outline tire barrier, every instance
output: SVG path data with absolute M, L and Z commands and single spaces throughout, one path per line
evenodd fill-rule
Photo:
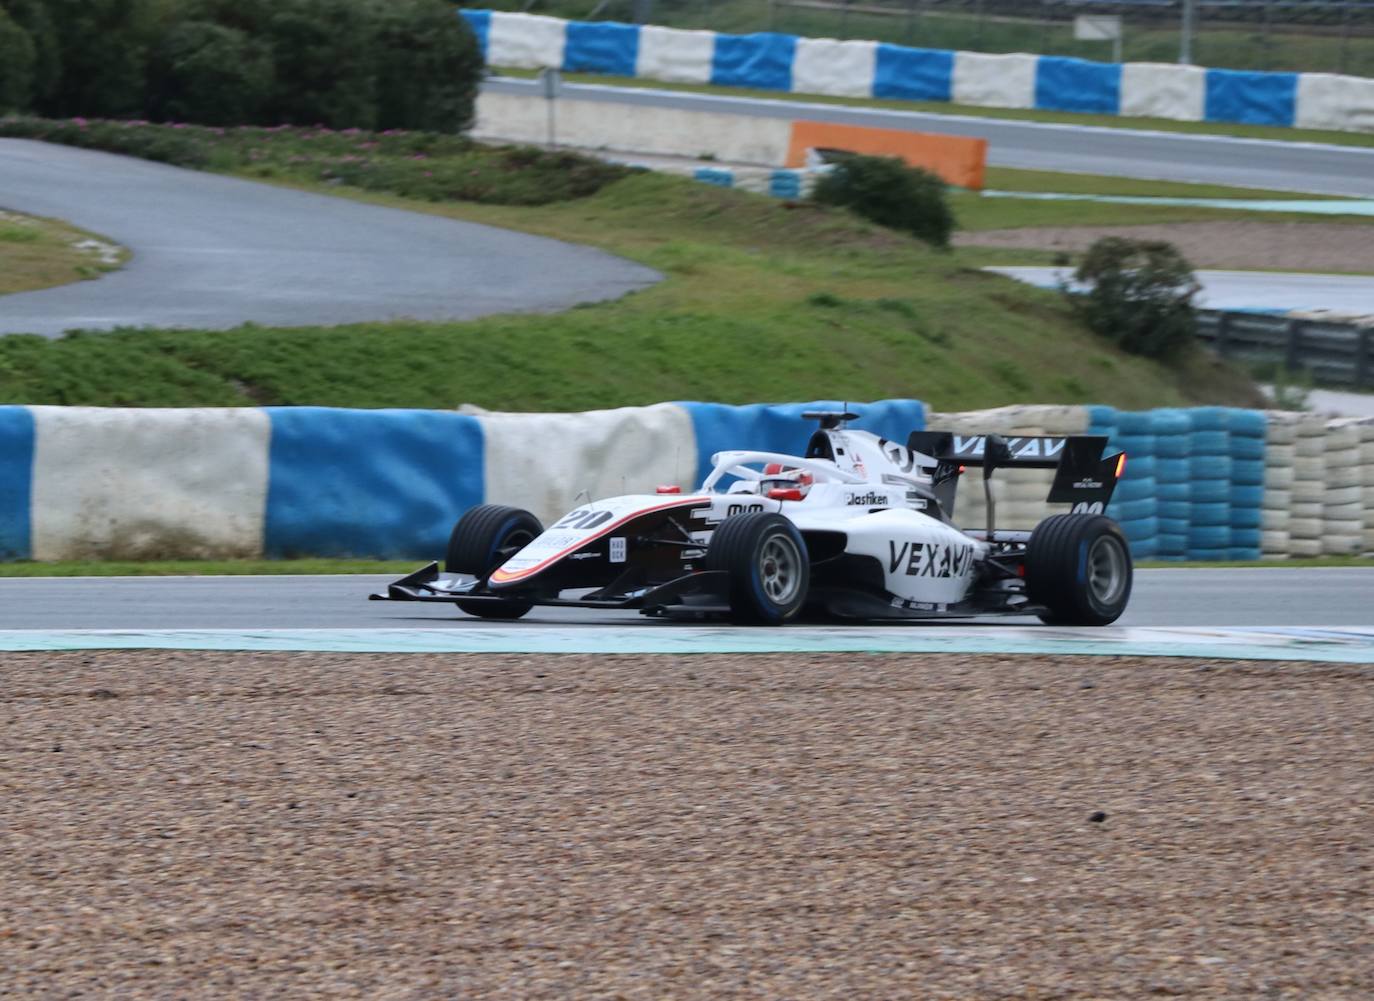
M 1363 513 L 1360 428 L 1357 423 L 1349 421 L 1332 421 L 1327 424 L 1325 439 L 1322 552 L 1326 555 L 1350 555 L 1359 553 L 1362 547 Z
M 1329 420 L 1312 415 L 1209 407 L 1132 412 L 1097 406 L 1025 406 L 927 415 L 918 400 L 889 400 L 860 406 L 838 402 L 740 406 L 690 401 L 585 413 L 545 414 L 312 408 L 136 409 L 0 406 L 0 558 L 45 560 L 329 556 L 432 558 L 440 553 L 455 518 L 480 503 L 526 507 L 547 523 L 586 498 L 649 490 L 667 482 L 691 490 L 706 476 L 713 452 L 734 447 L 801 453 L 813 426 L 800 415 L 806 409 L 857 409 L 859 426 L 899 442 L 914 428 L 1014 435 L 1101 433 L 1129 456 L 1108 513 L 1119 521 L 1137 559 L 1243 559 L 1374 553 L 1374 419 Z M 1001 470 L 991 479 L 999 527 L 1027 530 L 1059 509 L 1045 503 L 1053 473 L 1046 470 Z M 960 485 L 954 516 L 962 527 L 979 528 L 987 521 L 981 481 L 975 474 Z
M 1298 418 L 1296 414 L 1276 412 L 1270 415 L 1266 428 L 1261 527 L 1261 549 L 1263 558 L 1281 558 L 1290 554 L 1291 535 L 1290 528 Z
M 1151 63 L 1109 64 L 1074 58 L 1017 53 L 995 54 L 924 49 L 866 41 L 841 41 L 764 32 L 740 35 L 604 22 L 575 22 L 539 15 L 466 9 L 459 12 L 475 31 L 489 65 L 516 69 L 549 69 L 626 76 L 669 82 L 708 84 L 832 96 L 942 101 L 1001 108 L 1020 108 L 1351 131 L 1374 130 L 1374 79 L 1327 74 L 1243 71 Z
M 967 434 L 998 433 L 1005 435 L 1061 435 L 1085 433 L 1088 429 L 1088 408 L 1073 406 L 1011 406 L 994 409 L 953 413 L 929 413 L 926 419 L 928 426 L 935 429 Z M 1008 469 L 999 471 L 991 479 L 991 491 L 996 508 L 996 524 L 1002 528 L 1028 530 L 1050 513 L 1055 513 L 1045 502 L 1053 477 L 1053 470 Z M 981 477 L 975 474 L 966 476 L 957 488 L 954 518 L 962 527 L 979 528 L 985 526 L 987 513 Z

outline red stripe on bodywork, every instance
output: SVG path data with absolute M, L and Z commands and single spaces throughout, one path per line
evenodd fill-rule
M 711 501 L 709 497 L 676 498 L 674 501 L 638 510 L 629 514 L 555 554 L 546 558 L 534 566 L 525 570 L 509 573 L 500 568 L 493 572 L 489 579 L 489 583 L 499 584 L 517 581 L 533 575 L 572 552 L 607 535 L 633 519 L 649 514 L 671 509 L 697 506 Z

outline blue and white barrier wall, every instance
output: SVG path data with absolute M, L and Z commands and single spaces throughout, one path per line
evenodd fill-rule
M 665 482 L 692 489 L 704 478 L 713 451 L 744 447 L 796 452 L 803 450 L 813 426 L 799 416 L 805 409 L 841 407 L 835 400 L 804 404 L 734 406 L 691 402 L 575 414 L 518 414 L 312 408 L 130 409 L 0 406 L 0 559 L 283 557 L 300 555 L 423 558 L 441 556 L 453 523 L 464 510 L 483 502 L 519 504 L 551 522 L 576 504 L 578 497 L 648 491 Z M 923 405 L 913 399 L 857 405 L 863 426 L 896 440 L 923 426 Z
M 668 482 L 690 490 L 705 477 L 714 451 L 745 447 L 800 453 L 813 427 L 799 416 L 805 408 L 839 408 L 837 400 L 818 403 L 738 406 L 689 402 L 571 414 L 297 408 L 172 410 L 0 406 L 0 559 L 280 557 L 298 555 L 431 558 L 441 553 L 454 520 L 472 505 L 491 501 L 529 508 L 547 523 L 586 498 L 649 490 Z M 855 407 L 864 415 L 858 424 L 896 441 L 924 426 L 965 433 L 1046 434 L 1100 433 L 1129 454 L 1124 476 L 1107 511 L 1120 522 L 1137 558 L 1192 561 L 1374 552 L 1374 422 L 1212 407 L 1125 412 L 1108 407 L 1020 406 L 973 412 L 927 414 L 916 400 L 889 400 Z M 1054 510 L 1045 503 L 1051 471 L 1005 469 L 992 479 L 999 526 L 1029 529 Z M 964 527 L 982 527 L 986 518 L 980 480 L 971 477 L 960 489 L 954 517 Z
M 575 22 L 537 15 L 467 9 L 460 12 L 477 33 L 489 66 L 529 69 L 548 68 L 676 82 L 710 84 L 823 95 L 939 101 L 1003 108 L 1031 108 L 1196 121 L 1241 123 L 1350 131 L 1374 131 L 1374 79 L 1342 75 L 1254 72 L 1152 63 L 1109 64 L 1067 57 L 960 52 L 907 47 L 869 41 L 842 41 L 769 33 L 733 35 L 606 22 Z

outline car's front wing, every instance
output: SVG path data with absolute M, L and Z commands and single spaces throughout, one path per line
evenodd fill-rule
M 670 613 L 716 614 L 728 611 L 726 600 L 727 574 L 721 571 L 698 571 L 661 584 L 624 591 L 613 591 L 610 586 L 569 598 L 535 592 L 505 591 L 497 593 L 484 589 L 476 579 L 442 578 L 436 561 L 415 572 L 388 585 L 386 592 L 370 594 L 370 600 L 383 600 L 452 603 L 508 603 L 513 600 L 529 601 L 536 605 L 612 609 L 634 609 Z

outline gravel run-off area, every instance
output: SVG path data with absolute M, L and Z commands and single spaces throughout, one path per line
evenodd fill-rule
M 1043 249 L 1075 253 L 1084 251 L 1099 238 L 1112 235 L 1144 240 L 1163 240 L 1176 245 L 1194 268 L 1374 274 L 1374 224 L 1236 221 L 1119 226 L 1044 227 L 960 232 L 953 236 L 954 245 Z
M 1171 659 L 959 656 L 462 656 L 175 653 L 5 654 L 0 722 L 0 996 L 56 998 L 1147 998 L 1152 997 L 1370 999 L 1374 983 L 1374 667 Z

